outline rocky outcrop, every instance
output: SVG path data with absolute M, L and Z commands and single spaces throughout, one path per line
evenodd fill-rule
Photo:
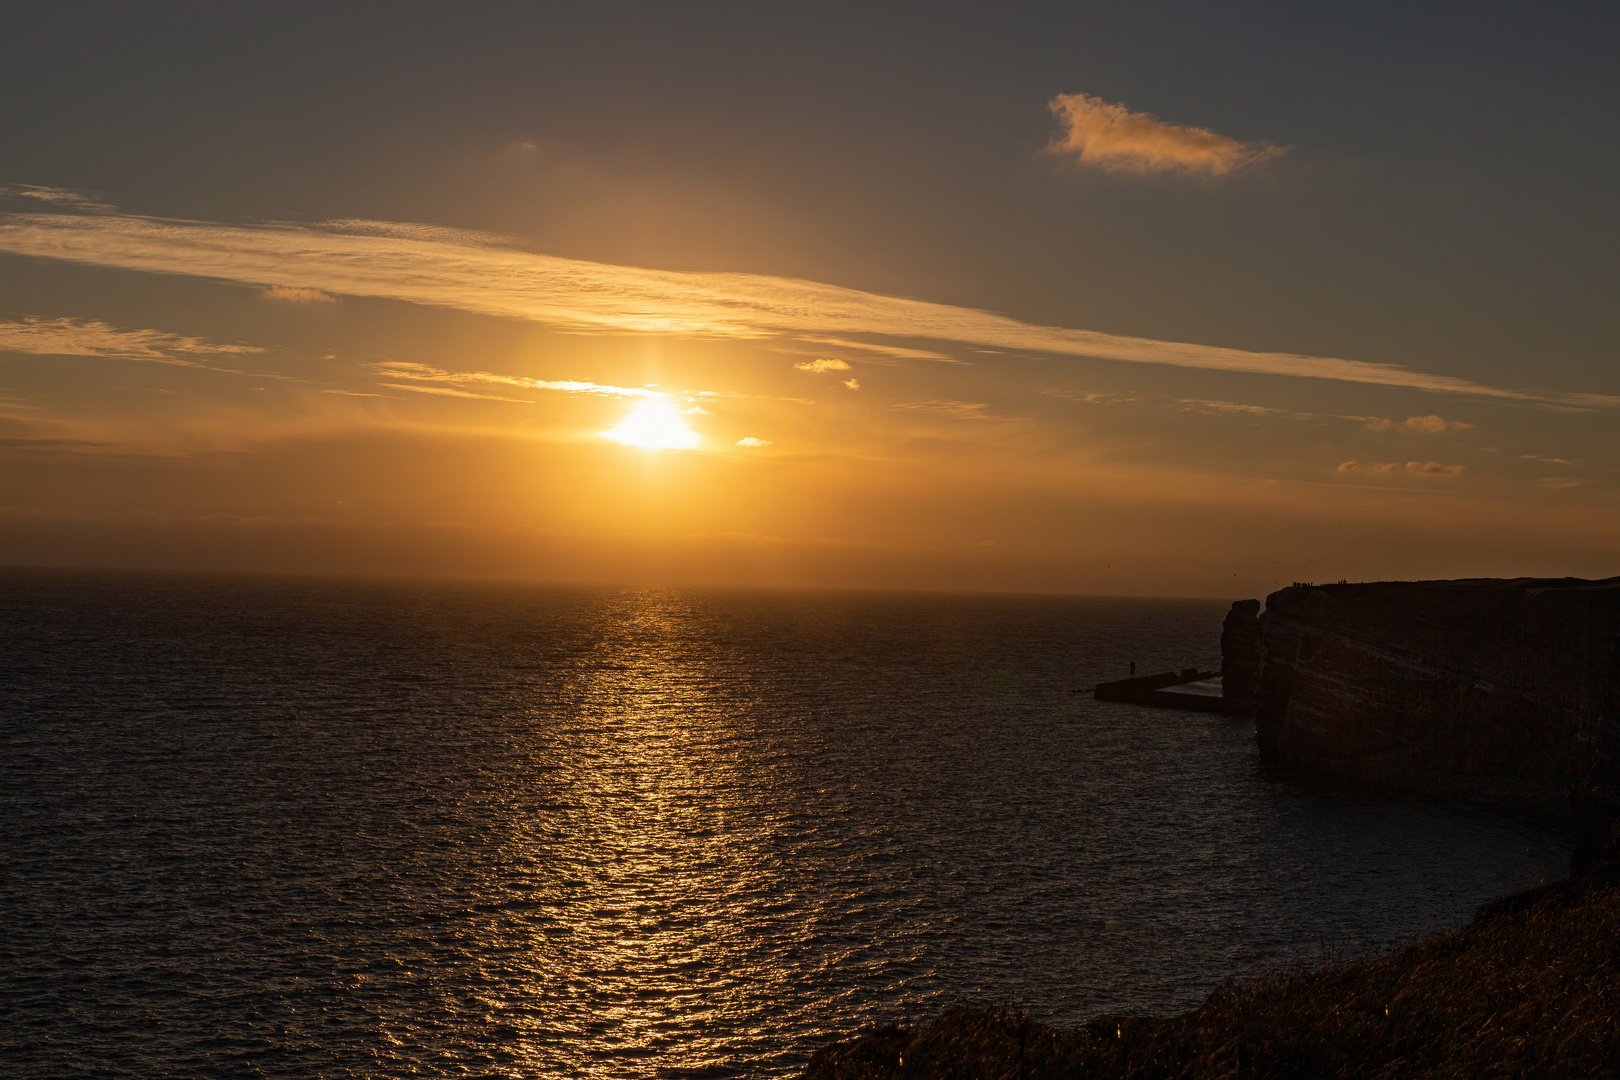
M 1222 692 L 1224 698 L 1247 701 L 1253 700 L 1258 665 L 1261 634 L 1260 603 L 1257 599 L 1234 601 L 1224 621 L 1221 638 L 1222 664 Z
M 1275 766 L 1392 791 L 1465 799 L 1576 829 L 1579 845 L 1595 851 L 1611 840 L 1617 799 L 1615 752 L 1620 700 L 1620 577 L 1601 581 L 1573 579 L 1497 579 L 1292 586 L 1270 595 L 1261 618 L 1254 687 L 1256 729 L 1262 759 Z M 1249 657 L 1240 633 L 1223 633 L 1223 648 L 1232 640 L 1231 669 L 1242 680 Z

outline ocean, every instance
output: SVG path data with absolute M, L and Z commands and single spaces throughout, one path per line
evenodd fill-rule
M 201 1074 L 213 1077 L 770 1077 L 796 1074 L 816 1047 L 884 1022 L 924 1019 L 954 1005 L 1008 1005 L 1062 1027 L 1102 1012 L 1165 1015 L 1196 1007 L 1219 984 L 1292 959 L 1373 949 L 1465 923 L 1481 902 L 1563 875 L 1569 852 L 1562 839 L 1483 811 L 1314 790 L 1263 773 L 1249 721 L 1093 701 L 1075 688 L 1138 673 L 1218 663 L 1223 600 L 528 586 L 11 569 L 0 575 L 0 1059 L 9 1078 Z

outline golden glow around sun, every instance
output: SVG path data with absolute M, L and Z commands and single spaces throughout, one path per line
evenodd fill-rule
M 671 402 L 662 398 L 648 398 L 638 402 L 619 423 L 601 434 L 606 438 L 644 450 L 684 449 L 696 448 L 700 440 L 699 435 L 687 427 L 679 412 Z

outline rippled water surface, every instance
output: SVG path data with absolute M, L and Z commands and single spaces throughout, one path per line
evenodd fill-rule
M 9 571 L 0 576 L 0 1053 L 7 1075 L 424 1076 L 768 1076 L 794 1073 L 816 1046 L 880 1020 L 922 1016 L 951 1004 L 1009 1002 L 1062 1026 L 1103 1011 L 1172 1014 L 1273 955 L 1328 942 L 1373 945 L 1462 923 L 1480 902 L 1562 871 L 1563 845 L 1526 827 L 1471 811 L 1308 792 L 1261 775 L 1247 722 L 1095 702 L 1070 690 L 1106 678 L 1215 660 L 1224 602 L 474 586 Z

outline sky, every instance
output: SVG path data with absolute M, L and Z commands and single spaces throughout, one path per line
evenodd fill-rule
M 518 4 L 0 3 L 0 563 L 558 581 L 1256 597 L 1293 581 L 1620 574 L 1620 337 L 1615 318 L 1620 12 L 1610 4 Z

